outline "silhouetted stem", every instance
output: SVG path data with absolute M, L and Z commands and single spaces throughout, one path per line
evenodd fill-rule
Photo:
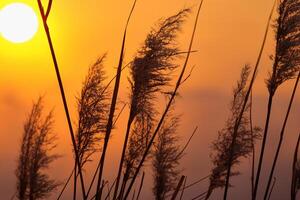
M 295 148 L 293 161 L 292 172 L 291 190 L 291 200 L 295 200 L 296 198 L 296 178 L 295 174 L 296 170 L 296 166 L 298 158 L 298 152 L 300 140 L 300 135 L 299 133 L 297 143 Z
M 62 189 L 58 197 L 57 196 L 57 200 L 59 200 L 61 197 L 66 188 L 70 181 L 74 173 L 74 167 L 73 169 L 67 180 Z
M 201 8 L 203 3 L 203 0 L 201 0 L 197 13 L 191 39 L 190 42 L 188 51 L 184 65 L 180 74 L 173 92 L 160 120 L 154 132 L 153 136 L 152 136 L 140 162 L 134 174 L 127 190 L 124 197 L 126 200 L 132 188 L 138 174 L 152 146 L 158 132 L 160 128 L 163 123 L 164 119 L 168 112 L 171 106 L 179 88 L 185 72 L 189 59 L 191 52 L 192 47 L 197 26 Z
M 47 10 L 46 11 L 45 18 L 47 19 L 50 13 L 52 5 L 53 0 L 49 0 L 48 3 Z
M 206 176 L 198 180 L 193 182 L 194 183 L 190 183 L 189 185 L 183 187 L 181 190 L 184 190 L 189 188 L 205 180 L 211 176 L 209 175 Z M 170 197 L 172 195 L 168 194 L 170 195 L 166 195 L 166 197 Z
M 274 0 L 274 3 L 269 16 L 265 32 L 262 44 L 260 50 L 257 60 L 248 89 L 246 94 L 245 97 L 241 111 L 237 120 L 234 127 L 233 135 L 232 139 L 233 137 L 230 147 L 230 154 L 229 159 L 227 172 L 226 177 L 226 181 L 225 186 L 223 199 L 226 200 L 227 198 L 230 177 L 232 164 L 232 160 L 234 152 L 234 148 L 238 131 L 239 126 L 245 109 L 248 101 L 248 99 L 254 83 L 258 69 L 258 68 L 261 58 L 264 48 L 266 40 L 268 33 L 270 23 L 274 9 L 276 4 L 276 0 Z
M 103 151 L 100 160 L 100 166 L 99 170 L 98 183 L 96 189 L 96 200 L 100 200 L 101 199 L 102 191 L 100 191 L 100 186 L 102 178 L 105 159 L 107 149 L 110 136 L 113 125 L 113 119 L 117 100 L 120 82 L 121 74 L 122 69 L 124 52 L 126 39 L 127 29 L 131 16 L 135 7 L 136 3 L 137 0 L 135 0 L 128 18 L 127 21 L 124 32 L 121 50 L 120 54 L 119 63 L 117 70 L 117 77 L 116 75 L 115 85 L 112 98 L 110 112 L 106 129 L 106 133 L 104 141 Z
M 138 200 L 143 186 L 144 182 L 144 179 L 145 173 L 144 171 L 141 179 L 141 182 L 139 188 L 136 200 Z
M 123 147 L 119 165 L 117 178 L 116 180 L 116 184 L 114 193 L 113 200 L 115 200 L 118 194 L 119 183 L 121 176 L 122 172 L 123 164 L 125 157 L 126 150 L 128 141 L 129 139 L 130 129 L 133 122 L 134 118 L 131 110 L 130 115 L 128 121 L 125 137 Z M 122 191 L 121 189 L 120 195 L 122 198 Z
M 77 176 L 74 176 L 73 192 L 73 200 L 76 200 L 77 186 Z M 75 164 L 74 171 L 75 175 L 77 172 L 76 162 Z
M 270 115 L 271 117 L 271 111 L 273 99 L 273 95 L 271 93 L 269 96 L 267 112 L 266 120 L 265 125 L 264 131 L 263 138 L 260 155 L 258 165 L 256 176 L 254 189 L 253 194 L 253 199 L 255 200 L 256 198 L 257 193 L 258 185 L 259 182 L 262 165 L 263 157 L 264 157 L 264 153 L 267 137 L 269 125 Z
M 253 198 L 254 182 L 255 176 L 254 178 L 255 170 L 255 148 L 253 134 L 253 126 L 252 115 L 253 99 L 253 91 L 251 90 L 250 98 L 249 113 L 250 128 L 252 139 L 251 138 L 252 144 L 251 142 L 252 148 L 252 158 L 251 175 L 251 198 Z
M 183 198 L 185 188 L 186 184 L 187 177 L 185 177 L 183 185 L 183 188 L 181 190 L 180 200 L 184 199 Z
M 183 156 L 183 154 L 190 143 L 193 137 L 197 131 L 198 129 L 198 125 L 194 130 L 187 142 L 182 149 L 178 154 L 175 159 L 176 161 L 182 154 Z
M 115 179 L 109 190 L 107 196 L 106 194 L 105 200 L 110 199 L 110 194 L 112 190 L 112 189 L 114 186 L 116 182 L 116 179 Z
M 268 196 L 268 200 L 272 199 L 271 198 L 272 193 L 275 185 L 276 183 L 276 179 L 275 176 L 273 182 L 269 195 Z
M 132 200 L 134 200 L 135 196 L 135 189 L 132 196 Z
M 46 34 L 54 65 L 58 82 L 62 99 L 65 112 L 67 120 L 71 138 L 75 156 L 75 161 L 78 166 L 78 169 L 80 177 L 82 191 L 83 199 L 85 199 L 85 194 L 84 181 L 81 168 L 79 161 L 79 156 L 78 151 L 76 145 L 75 137 L 72 125 L 72 123 L 68 108 L 67 101 L 65 95 L 63 84 L 60 74 L 58 63 L 56 57 L 56 56 L 52 42 L 51 36 L 49 30 L 47 23 L 47 19 L 45 15 L 41 0 L 38 0 L 38 4 L 40 12 L 43 22 L 44 29 Z M 48 6 L 49 10 L 51 7 Z
M 206 192 L 204 192 L 200 194 L 193 198 L 192 199 L 192 200 L 201 199 L 205 198 L 206 193 L 207 195 L 207 190 Z
M 300 72 L 299 70 L 298 74 L 292 93 L 288 107 L 284 121 L 280 134 L 280 137 L 279 142 L 277 146 L 276 153 L 273 162 L 269 177 L 266 190 L 265 193 L 264 198 L 267 198 L 268 193 L 269 195 L 269 190 L 270 188 L 273 175 L 273 173 L 274 173 L 278 158 L 281 148 L 285 131 L 285 130 L 288 120 L 290 112 L 294 99 L 297 89 L 299 81 L 300 76 Z
M 178 183 L 178 184 L 175 191 L 174 192 L 172 196 L 171 200 L 175 200 L 183 183 L 185 178 L 185 176 L 182 176 L 179 182 Z
M 89 186 L 89 188 L 87 192 L 86 197 L 88 197 L 90 193 L 92 187 L 96 178 L 98 171 L 100 167 L 100 162 L 98 162 L 98 164 L 96 168 L 96 170 L 94 174 L 91 182 Z M 127 104 L 125 103 L 122 108 L 115 120 L 113 124 L 114 127 L 117 122 L 120 116 L 124 110 Z

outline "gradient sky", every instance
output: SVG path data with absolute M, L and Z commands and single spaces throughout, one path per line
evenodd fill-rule
M 199 130 L 192 141 L 182 162 L 183 174 L 187 175 L 189 183 L 209 174 L 211 165 L 209 157 L 211 143 L 216 137 L 217 131 L 222 128 L 227 117 L 232 88 L 239 76 L 241 67 L 245 64 L 255 64 L 267 20 L 273 0 L 253 0 L 249 1 L 233 0 L 228 1 L 220 0 L 208 0 L 204 2 L 193 48 L 199 52 L 192 54 L 189 66 L 195 66 L 192 76 L 180 90 L 181 96 L 177 101 L 177 113 L 183 114 L 180 130 L 180 134 L 184 142 L 188 138 L 195 126 L 199 126 Z M 46 95 L 46 105 L 48 110 L 55 107 L 55 130 L 59 136 L 57 152 L 64 156 L 53 164 L 50 170 L 52 176 L 62 181 L 67 177 L 72 166 L 71 144 L 50 53 L 44 32 L 40 25 L 37 35 L 31 41 L 21 44 L 13 44 L 0 37 L 0 189 L 1 199 L 9 199 L 15 191 L 15 178 L 14 173 L 22 130 L 23 123 L 31 107 L 33 101 L 40 95 Z M 79 94 L 81 84 L 89 66 L 102 54 L 107 52 L 108 56 L 105 64 L 107 73 L 109 77 L 113 76 L 118 59 L 124 26 L 133 1 L 117 0 L 104 1 L 96 0 L 67 0 L 61 1 L 55 0 L 48 22 L 67 95 L 68 102 L 72 113 L 72 120 L 76 122 L 75 96 Z M 129 26 L 126 49 L 125 62 L 130 61 L 152 26 L 158 19 L 172 15 L 182 8 L 192 6 L 196 7 L 198 0 L 139 0 L 131 22 Z M 277 180 L 272 199 L 281 199 L 288 194 L 290 181 L 292 155 L 299 130 L 299 118 L 300 100 L 297 96 L 287 129 L 287 134 L 275 175 Z M 256 125 L 263 126 L 266 108 L 267 90 L 264 82 L 271 67 L 271 63 L 268 57 L 273 53 L 274 45 L 274 34 L 271 28 L 261 63 L 258 77 L 254 87 L 254 121 Z M 278 134 L 289 97 L 292 81 L 279 89 L 274 105 L 271 121 L 270 138 L 267 151 L 266 167 L 267 167 L 278 138 Z M 232 179 L 233 188 L 229 190 L 230 199 L 250 199 L 249 159 L 243 159 L 240 167 L 241 175 Z M 128 114 L 124 112 L 117 128 L 114 132 L 109 153 L 112 158 L 119 156 L 124 130 L 124 123 Z M 179 38 L 180 46 L 183 50 L 187 49 L 195 12 L 193 12 L 184 26 Z M 202 183 L 186 191 L 186 199 L 193 197 L 207 189 L 207 183 Z M 127 71 L 123 73 L 122 80 L 122 86 L 119 100 L 128 101 Z M 147 183 L 143 195 L 143 199 L 151 199 L 151 173 L 146 176 Z M 108 159 L 107 165 L 105 169 L 106 177 L 113 177 L 112 169 L 117 165 L 114 159 Z M 38 14 L 36 1 L 28 0 L 17 0 L 32 6 Z M 0 0 L 0 10 L 6 5 L 17 1 L 11 0 Z M 217 199 L 222 192 L 218 190 L 211 199 Z M 70 190 L 65 197 L 70 197 Z

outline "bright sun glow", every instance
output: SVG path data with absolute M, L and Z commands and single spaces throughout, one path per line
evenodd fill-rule
M 14 43 L 20 43 L 25 42 L 31 39 L 36 33 L 38 29 L 38 20 L 36 15 L 33 9 L 27 5 L 22 3 L 13 3 L 6 6 L 2 9 L 0 11 L 0 35 L 1 35 L 6 39 Z

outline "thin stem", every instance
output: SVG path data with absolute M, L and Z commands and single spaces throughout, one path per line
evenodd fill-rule
M 267 186 L 264 197 L 266 200 L 268 193 L 269 195 L 269 190 L 270 188 L 273 175 L 273 173 L 274 173 L 278 158 L 281 148 L 285 131 L 285 130 L 288 120 L 291 109 L 294 99 L 297 89 L 300 77 L 300 72 L 299 70 L 298 74 L 292 93 L 288 107 L 284 121 L 280 134 L 280 137 L 276 152 L 273 162 L 271 170 L 269 177 Z
M 145 173 L 144 171 L 142 176 L 140 185 L 136 199 L 137 200 L 138 200 L 143 186 L 144 182 L 144 179 Z
M 47 19 L 50 13 L 52 5 L 53 0 L 49 0 L 48 3 L 47 10 L 46 11 L 45 18 Z
M 265 125 L 263 138 L 262 145 L 260 153 L 260 155 L 257 169 L 255 182 L 253 194 L 253 199 L 256 199 L 257 192 L 260 175 L 262 166 L 262 162 L 264 158 L 264 155 L 267 138 L 269 126 L 271 113 L 272 106 L 273 100 L 273 96 L 271 93 L 269 96 L 268 104 L 267 115 Z
M 96 178 L 98 171 L 100 167 L 100 163 L 99 161 L 97 166 L 91 182 L 89 186 L 89 188 L 86 195 L 88 197 L 90 193 L 92 187 Z M 117 122 L 120 116 L 124 110 L 127 104 L 125 103 L 122 108 L 121 110 L 117 116 L 113 124 L 114 127 Z
M 254 182 L 255 176 L 254 178 L 255 170 L 255 147 L 254 143 L 253 128 L 252 112 L 253 102 L 253 91 L 251 90 L 250 98 L 249 113 L 250 128 L 251 134 L 252 139 L 251 140 L 252 144 L 251 142 L 252 148 L 252 158 L 251 175 L 251 196 L 253 199 Z
M 125 157 L 126 150 L 129 137 L 131 126 L 134 118 L 131 110 L 129 117 L 126 132 L 124 141 L 123 146 L 122 153 L 120 159 L 119 167 L 118 169 L 118 173 L 116 181 L 115 191 L 114 192 L 113 200 L 115 200 L 117 196 L 119 187 L 119 183 L 121 176 L 123 165 L 123 164 Z M 122 191 L 121 190 L 120 195 L 122 195 Z
M 68 108 L 68 106 L 64 90 L 63 83 L 61 78 L 58 64 L 51 37 L 47 23 L 47 21 L 41 1 L 42 0 L 38 0 L 38 4 L 40 12 L 43 22 L 44 29 L 47 37 L 48 42 L 52 57 L 53 62 L 55 69 L 58 82 L 65 112 L 68 124 L 68 126 L 71 138 L 74 151 L 75 155 L 76 164 L 78 165 L 78 169 L 80 177 L 82 191 L 83 199 L 85 199 L 85 192 L 83 175 L 79 161 L 79 157 L 78 150 L 76 146 L 76 142 L 71 119 Z
M 183 188 L 181 190 L 180 200 L 184 199 L 183 198 L 185 187 L 186 185 L 187 177 L 185 177 L 183 185 Z
M 103 174 L 103 170 L 104 166 L 106 153 L 110 136 L 113 125 L 113 119 L 117 100 L 120 82 L 124 54 L 126 38 L 127 30 L 128 25 L 136 4 L 137 0 L 135 0 L 128 18 L 125 27 L 122 44 L 119 61 L 119 64 L 117 70 L 117 75 L 115 79 L 115 85 L 112 98 L 110 112 L 106 129 L 106 133 L 104 141 L 103 151 L 100 160 L 100 167 L 99 171 L 98 182 L 96 190 L 96 200 L 100 200 L 101 199 L 102 191 L 100 191 L 100 186 Z
M 183 155 L 183 154 L 190 143 L 193 137 L 197 131 L 198 129 L 198 125 L 194 130 L 187 142 L 182 149 L 178 154 L 175 159 L 175 160 L 179 158 L 179 157 Z
M 275 185 L 276 183 L 276 179 L 275 176 L 273 182 L 269 195 L 268 196 L 268 200 L 272 199 L 271 198 L 272 193 Z
M 178 183 L 178 184 L 175 191 L 174 192 L 172 196 L 171 200 L 175 200 L 183 183 L 185 178 L 185 176 L 182 176 Z
M 201 199 L 205 198 L 206 193 L 207 195 L 207 190 L 206 192 L 204 192 L 200 194 L 193 198 L 192 199 L 192 200 Z
M 73 191 L 73 200 L 76 200 L 77 188 L 77 175 L 76 177 L 77 171 L 77 167 L 75 162 L 74 172 L 75 176 L 74 177 L 74 181 L 73 188 L 74 186 Z
M 185 72 L 190 56 L 193 43 L 196 30 L 200 13 L 201 8 L 204 0 L 201 0 L 200 3 L 197 13 L 191 39 L 190 42 L 188 51 L 184 65 L 180 74 L 173 92 L 162 116 L 161 117 L 152 137 L 149 142 L 141 160 L 134 174 L 127 190 L 124 197 L 126 200 L 131 190 L 139 172 L 150 150 L 158 132 L 164 120 L 164 119 L 168 112 L 171 106 L 179 88 Z
M 105 200 L 110 199 L 110 194 L 112 190 L 112 189 L 114 186 L 116 182 L 116 179 L 115 179 L 108 192 L 107 197 L 106 195 Z
M 291 191 L 291 200 L 295 200 L 296 198 L 296 176 L 295 174 L 296 170 L 296 166 L 298 158 L 298 154 L 300 139 L 300 135 L 299 133 L 297 142 L 296 147 L 294 153 L 293 163 L 292 170 L 292 174 Z
M 58 197 L 57 196 L 57 200 L 59 200 L 61 197 L 66 188 L 70 181 L 74 173 L 74 167 L 73 169 L 67 180 L 62 189 Z
M 269 125 L 270 115 L 271 117 L 271 111 L 273 99 L 273 95 L 271 93 L 269 96 L 267 112 L 266 120 L 265 125 L 264 131 L 262 145 L 259 160 L 256 176 L 254 189 L 253 194 L 253 199 L 255 200 L 256 198 L 257 193 L 258 185 L 259 182 L 262 165 L 263 157 L 264 157 L 264 153 L 267 137 Z

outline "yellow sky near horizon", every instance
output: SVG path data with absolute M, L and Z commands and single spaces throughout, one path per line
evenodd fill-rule
M 237 0 L 226 1 L 222 0 L 204 0 L 203 8 L 200 15 L 199 24 L 193 48 L 198 51 L 191 56 L 189 67 L 195 66 L 192 76 L 182 88 L 177 108 L 179 113 L 183 113 L 183 118 L 180 130 L 183 140 L 188 137 L 194 126 L 199 125 L 199 132 L 193 140 L 183 164 L 187 175 L 191 180 L 208 174 L 210 165 L 209 154 L 210 143 L 216 136 L 217 130 L 221 129 L 225 122 L 232 88 L 239 76 L 241 67 L 247 63 L 254 65 L 256 60 L 273 0 L 262 1 L 258 0 L 245 1 Z M 23 122 L 30 109 L 31 103 L 40 95 L 46 94 L 47 111 L 55 107 L 55 129 L 59 134 L 58 149 L 64 156 L 53 165 L 58 169 L 52 170 L 53 176 L 63 179 L 73 163 L 71 155 L 71 145 L 56 78 L 50 53 L 43 28 L 40 24 L 37 34 L 31 41 L 21 44 L 13 44 L 0 37 L 0 177 L 4 179 L 0 183 L 0 194 L 8 198 L 13 192 L 15 184 L 14 171 Z M 108 1 L 92 0 L 66 0 L 62 1 L 54 0 L 52 9 L 48 22 L 61 72 L 73 121 L 76 122 L 76 102 L 74 97 L 79 94 L 80 88 L 88 68 L 100 55 L 107 52 L 108 56 L 105 64 L 108 78 L 114 75 L 118 60 L 124 26 L 132 4 L 132 0 L 112 0 Z M 184 7 L 197 6 L 200 0 L 139 0 L 129 26 L 126 46 L 125 63 L 131 60 L 153 24 L 162 17 L 168 17 Z M 273 53 L 274 45 L 273 39 L 274 35 L 271 28 L 263 56 L 255 89 L 255 114 L 258 125 L 262 126 L 266 107 L 265 102 L 267 93 L 264 81 L 271 66 L 268 56 Z M 290 93 L 290 87 L 284 86 L 279 91 L 280 97 L 276 98 L 274 113 L 274 127 L 271 131 L 277 131 L 282 117 L 280 113 L 285 111 L 285 105 Z M 195 14 L 194 10 L 185 24 L 179 37 L 179 44 L 183 50 L 187 49 Z M 119 136 L 123 134 L 123 127 L 127 116 L 125 112 L 113 136 L 113 157 L 117 156 L 122 141 Z M 6 5 L 13 2 L 22 2 L 32 6 L 36 13 L 39 14 L 36 1 L 28 0 L 0 0 L 0 10 Z M 127 79 L 128 71 L 122 75 L 122 87 L 120 93 L 120 99 L 126 101 L 128 96 Z M 294 145 L 294 133 L 297 129 L 297 113 L 293 112 L 290 132 L 293 136 L 288 141 L 288 145 Z M 246 172 L 241 179 L 235 179 L 236 183 L 241 183 L 247 179 L 247 167 L 244 163 L 242 167 Z M 232 194 L 237 199 L 243 196 L 248 190 L 244 188 L 240 193 Z M 200 192 L 197 188 L 186 194 L 191 197 Z M 107 166 L 117 165 L 110 158 Z M 285 145 L 286 155 L 293 150 Z M 278 168 L 287 169 L 282 161 Z M 1 159 L 8 160 L 3 165 Z M 199 162 L 199 157 L 206 162 Z M 276 193 L 279 200 L 281 193 Z M 299 109 L 299 98 L 296 104 Z M 278 185 L 286 185 L 284 181 Z M 150 180 L 151 174 L 146 178 Z M 146 194 L 151 194 L 147 189 Z M 201 186 L 202 191 L 206 188 Z

